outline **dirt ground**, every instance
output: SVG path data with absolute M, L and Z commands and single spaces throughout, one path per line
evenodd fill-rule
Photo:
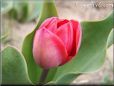
M 110 0 L 106 2 L 107 1 L 102 2 L 98 1 L 97 3 L 95 0 L 91 1 L 93 0 L 85 1 L 81 0 L 83 1 L 77 0 L 78 1 L 74 0 L 70 1 L 66 0 L 67 1 L 63 0 L 56 0 L 56 4 L 59 15 L 60 18 L 75 19 L 79 19 L 80 21 L 87 20 L 97 20 L 102 19 L 112 11 L 112 7 L 111 6 L 112 0 L 110 2 Z M 107 48 L 106 60 L 102 68 L 95 72 L 94 73 L 84 74 L 80 76 L 75 80 L 71 83 L 73 84 L 88 83 L 100 83 L 102 80 L 105 74 L 108 74 L 110 79 L 112 80 L 113 78 L 113 73 L 110 67 L 110 65 L 113 65 L 113 46 L 111 46 L 108 50 Z M 22 43 L 24 39 L 25 36 L 35 28 L 36 24 L 36 22 L 18 23 L 20 22 L 15 21 L 11 20 L 13 21 L 10 20 L 10 22 L 8 21 L 3 21 L 6 23 L 10 23 L 11 27 L 8 43 L 6 43 L 14 46 L 20 49 L 21 50 Z M 99 4 L 99 5 L 99 7 L 95 7 L 95 4 Z M 1 45 L 4 46 L 4 44 Z M 100 4 L 98 3 L 102 3 Z

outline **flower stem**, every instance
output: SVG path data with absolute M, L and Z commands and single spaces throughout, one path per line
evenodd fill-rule
M 43 69 L 42 73 L 40 77 L 39 84 L 41 85 L 45 84 L 45 80 L 48 74 L 49 69 Z

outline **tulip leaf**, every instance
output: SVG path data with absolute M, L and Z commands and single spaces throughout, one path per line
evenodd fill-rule
M 103 20 L 97 21 L 85 21 L 81 22 L 81 26 L 83 31 L 82 41 L 80 49 L 78 53 L 75 58 L 74 58 L 66 64 L 62 66 L 58 67 L 57 71 L 54 78 L 51 82 L 52 84 L 52 82 L 57 84 L 59 83 L 63 84 L 67 82 L 65 80 L 66 78 L 70 78 L 69 81 L 70 79 L 72 80 L 68 82 L 71 83 L 74 78 L 76 78 L 77 74 L 83 73 L 87 73 L 95 71 L 99 69 L 103 64 L 105 60 L 106 50 L 107 46 L 108 48 L 107 42 L 108 44 L 108 38 L 111 31 L 113 27 L 113 13 L 110 13 L 112 14 Z M 70 75 L 72 74 L 75 76 L 69 77 L 69 75 Z M 110 41 L 109 43 L 111 43 Z
M 62 84 L 67 85 L 71 83 L 75 78 L 76 80 L 76 76 L 77 77 L 81 74 L 75 74 L 71 73 L 73 74 L 68 74 L 62 77 L 61 79 L 57 80 L 55 84 L 61 85 Z M 52 82 L 52 84 L 53 84 L 53 83 Z
M 27 67 L 24 57 L 17 51 L 18 50 L 10 46 L 9 46 L 7 47 L 1 52 L 2 58 L 2 84 L 32 84 L 28 76 Z
M 23 0 L 23 2 L 21 1 L 13 1 L 13 8 L 9 13 L 10 16 L 16 19 L 21 22 L 25 21 L 28 17 L 28 4 L 26 0 Z
M 13 9 L 9 12 L 9 16 L 10 14 L 14 19 L 16 17 L 17 20 L 21 22 L 28 21 L 35 19 L 37 17 L 38 17 L 40 9 L 41 9 L 41 2 L 39 1 L 34 1 L 36 2 L 32 1 L 28 1 L 25 0 L 21 1 L 13 1 Z
M 13 2 L 12 1 L 8 2 L 9 1 L 2 0 L 1 2 L 0 0 L 1 6 L 1 13 L 4 14 L 8 12 L 12 9 L 13 5 Z
M 110 47 L 113 43 L 114 45 L 114 30 L 113 28 L 109 35 L 107 43 L 108 47 Z
M 43 2 L 40 1 L 28 1 L 28 16 L 26 20 L 29 21 L 34 19 L 37 18 L 41 9 L 42 5 L 41 3 Z
M 40 76 L 42 71 L 42 69 L 37 65 L 36 64 L 33 58 L 32 49 L 34 34 L 35 32 L 43 21 L 47 18 L 54 16 L 57 16 L 57 14 L 55 6 L 53 1 L 51 0 L 50 2 L 46 1 L 44 1 L 41 13 L 39 17 L 39 20 L 37 25 L 34 31 L 29 34 L 25 37 L 24 42 L 22 48 L 22 52 L 25 58 L 27 63 L 29 76 L 32 82 L 34 83 L 38 82 Z M 51 69 L 47 78 L 49 79 L 47 81 L 51 80 L 53 78 L 51 74 L 51 73 L 55 72 L 56 69 L 52 69 L 52 71 Z
M 3 43 L 3 39 L 4 41 L 8 36 L 8 34 L 5 34 L 1 36 L 0 41 L 1 39 Z

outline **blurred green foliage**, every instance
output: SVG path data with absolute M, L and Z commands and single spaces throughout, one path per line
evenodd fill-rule
M 37 20 L 42 7 L 42 1 L 38 0 L 34 1 L 30 0 L 1 0 L 0 2 L 1 6 L 1 10 L 2 18 L 3 22 L 2 20 L 2 27 L 1 34 L 2 32 L 1 36 L 2 35 L 0 38 L 1 39 L 3 43 L 8 41 L 8 39 L 9 41 L 8 36 L 12 29 L 11 29 L 12 27 L 11 22 L 12 24 L 12 20 L 17 20 L 17 21 L 22 23 L 24 22 L 28 22 L 33 20 Z
M 101 82 L 102 84 L 109 85 L 114 85 L 114 80 L 111 80 L 109 75 L 110 74 L 106 73 L 103 78 Z
M 7 14 L 9 17 L 17 20 L 21 22 L 30 21 L 36 19 L 38 16 L 42 6 L 42 1 L 36 0 L 37 1 L 23 0 L 8 0 L 10 1 L 6 0 L 2 0 L 1 4 L 2 3 L 1 11 L 2 15 L 3 15 Z

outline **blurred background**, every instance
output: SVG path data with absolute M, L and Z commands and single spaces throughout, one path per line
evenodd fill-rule
M 36 26 L 38 19 L 42 6 L 42 0 L 2 0 L 1 9 L 1 14 L 2 22 L 1 20 L 2 25 L 1 32 L 2 30 L 1 38 L 2 42 L 1 44 L 2 50 L 5 46 L 10 45 L 14 46 L 20 50 L 21 50 L 22 44 L 24 39 L 26 35 L 30 33 Z M 83 21 L 88 21 L 99 20 L 105 18 L 113 9 L 113 0 L 86 0 L 88 1 L 80 0 L 70 0 L 72 1 L 66 0 L 55 0 L 55 3 L 57 8 L 58 14 L 60 18 L 73 19 Z M 87 73 L 80 76 L 75 80 L 71 83 L 74 84 L 85 84 L 83 83 L 90 84 L 108 83 L 112 83 L 114 82 L 113 75 L 114 71 L 113 64 L 113 44 L 111 47 L 107 49 L 106 58 L 105 62 L 101 69 L 93 73 Z

